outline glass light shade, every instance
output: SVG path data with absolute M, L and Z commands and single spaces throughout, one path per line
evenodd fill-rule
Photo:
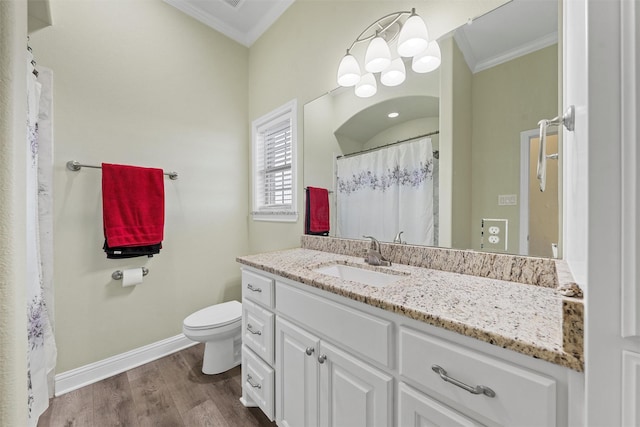
M 354 56 L 349 53 L 347 53 L 342 59 L 339 65 L 337 76 L 337 83 L 341 86 L 348 87 L 353 86 L 358 83 L 361 77 L 361 72 L 360 67 L 357 61 Z
M 413 14 L 407 19 L 398 36 L 398 45 L 397 50 L 399 54 L 404 57 L 411 57 L 420 53 L 426 49 L 429 42 L 429 38 L 426 25 L 423 19 L 419 15 Z
M 412 68 L 414 72 L 419 73 L 425 73 L 433 71 L 439 67 L 441 63 L 441 52 L 438 43 L 435 41 L 431 41 L 424 52 L 414 57 L 412 61 Z
M 365 70 L 371 73 L 380 72 L 387 68 L 391 62 L 391 54 L 387 43 L 381 36 L 376 36 L 368 45 L 365 56 Z
M 404 62 L 401 58 L 395 58 L 391 63 L 389 67 L 384 70 L 381 74 L 380 80 L 383 85 L 388 86 L 395 86 L 399 85 L 404 82 L 406 76 L 406 72 Z
M 376 82 L 375 77 L 372 73 L 367 73 L 361 77 L 360 81 L 356 84 L 355 89 L 355 93 L 357 97 L 363 98 L 367 98 L 373 96 L 377 91 L 377 86 Z

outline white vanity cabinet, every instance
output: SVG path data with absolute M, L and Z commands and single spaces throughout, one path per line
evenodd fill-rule
M 398 426 L 407 427 L 439 426 L 464 427 L 480 426 L 483 425 L 455 411 L 427 395 L 416 390 L 401 382 L 398 387 Z
M 393 403 L 393 377 L 377 369 L 344 351 L 328 343 L 321 342 L 318 362 L 324 361 L 320 367 L 320 426 L 384 427 L 392 425 Z
M 278 425 L 291 427 L 298 426 L 317 427 L 319 423 L 319 364 L 317 359 L 320 340 L 315 336 L 285 320 L 279 317 L 276 321 L 276 353 L 277 357 L 276 372 L 276 391 L 277 401 L 276 416 Z
M 243 404 L 250 406 L 258 406 L 281 426 L 302 427 L 413 426 L 435 425 L 458 426 L 552 426 L 568 424 L 569 374 L 567 369 L 493 346 L 387 311 L 249 267 L 243 267 L 243 348 L 243 361 L 249 364 L 243 368 Z M 248 284 L 254 289 L 259 285 L 265 293 L 249 289 Z M 265 325 L 273 325 L 272 333 Z
M 393 378 L 362 361 L 285 320 L 278 317 L 276 323 L 276 381 L 277 421 L 279 426 L 315 426 L 384 427 L 392 425 L 392 392 Z
M 280 426 L 315 426 L 384 427 L 392 425 L 393 377 L 372 366 L 349 351 L 351 346 L 346 344 L 341 348 L 299 326 L 301 324 L 315 331 L 326 329 L 328 325 L 343 325 L 338 336 L 353 338 L 356 346 L 362 345 L 363 350 L 377 346 L 367 345 L 365 341 L 375 341 L 375 335 L 366 334 L 368 324 L 360 325 L 369 315 L 317 297 L 276 281 L 276 306 L 278 313 L 276 324 L 276 419 Z M 388 322 L 378 322 L 379 331 L 386 338 Z M 292 323 L 284 318 L 294 319 L 298 325 Z M 365 327 L 356 333 L 358 325 Z M 382 357 L 386 360 L 387 348 Z
M 426 394 L 441 401 L 452 402 L 466 413 L 498 425 L 511 426 L 556 426 L 556 383 L 555 379 L 521 368 L 452 343 L 406 327 L 399 327 L 399 373 L 402 380 L 424 390 Z
M 622 354 L 622 388 L 623 392 L 622 409 L 622 425 L 629 426 L 640 426 L 640 353 L 626 350 Z
M 275 420 L 275 372 L 273 368 L 274 362 L 274 339 L 275 317 L 273 310 L 273 300 L 274 280 L 264 275 L 242 269 L 242 276 L 242 373 L 242 393 L 241 402 L 246 406 L 258 406 L 270 420 Z

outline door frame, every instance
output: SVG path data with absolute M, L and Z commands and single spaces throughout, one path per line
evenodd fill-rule
M 530 153 L 530 141 L 534 138 L 539 138 L 539 128 L 528 130 L 520 132 L 520 186 L 519 199 L 519 245 L 518 252 L 520 255 L 529 256 L 529 242 L 528 238 L 529 232 L 529 175 Z M 547 135 L 557 135 L 557 130 L 547 131 Z

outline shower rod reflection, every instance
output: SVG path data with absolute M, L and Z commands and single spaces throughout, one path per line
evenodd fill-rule
M 72 171 L 80 171 L 82 167 L 92 168 L 97 169 L 101 169 L 101 166 L 80 164 L 79 162 L 72 160 L 71 160 L 66 163 L 67 169 L 71 170 Z M 174 171 L 170 171 L 172 172 L 164 172 L 164 175 L 166 175 L 172 180 L 177 180 L 178 178 L 178 173 Z
M 385 148 L 402 143 L 429 136 L 438 135 L 440 130 L 435 131 L 423 134 L 400 140 L 394 142 L 379 146 L 343 155 L 336 156 L 337 159 L 350 157 Z M 439 154 L 437 150 L 434 152 L 434 156 L 439 159 Z M 438 153 L 438 155 L 435 154 Z

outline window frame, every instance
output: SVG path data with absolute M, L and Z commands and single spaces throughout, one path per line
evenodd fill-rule
M 252 121 L 252 190 L 252 207 L 251 216 L 254 221 L 290 222 L 298 222 L 297 201 L 297 118 L 298 114 L 297 107 L 297 100 L 295 99 L 265 115 Z M 259 201 L 260 195 L 258 185 L 262 180 L 265 171 L 259 170 L 259 154 L 264 148 L 264 135 L 266 130 L 272 128 L 284 120 L 290 120 L 291 160 L 291 204 L 272 206 L 266 206 Z

